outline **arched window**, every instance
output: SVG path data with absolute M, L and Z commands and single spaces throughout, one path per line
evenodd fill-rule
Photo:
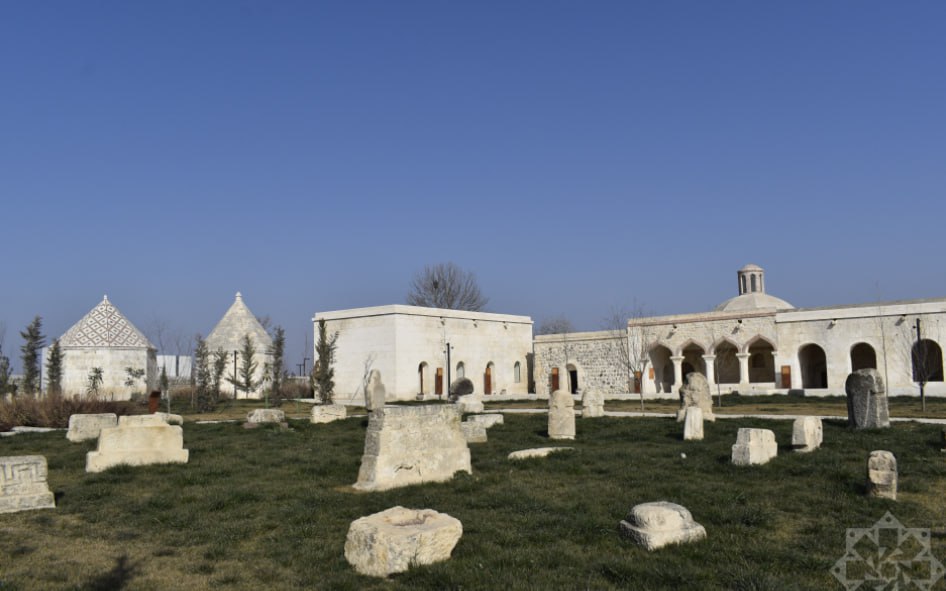
M 494 364 L 491 362 L 486 365 L 484 376 L 484 394 L 488 395 L 493 393 L 494 368 Z
M 755 274 L 754 274 L 750 276 L 751 288 L 752 293 L 757 291 L 757 279 Z
M 457 375 L 457 379 L 461 379 L 465 377 L 465 366 L 463 362 L 459 362 L 457 365 L 456 371 Z
M 801 369 L 803 388 L 828 388 L 826 360 L 825 352 L 821 347 L 815 344 L 810 344 L 802 347 L 798 353 L 799 365 Z
M 418 375 L 419 385 L 418 394 L 428 394 L 430 389 L 429 365 L 425 362 L 421 362 L 418 367 Z
M 935 382 L 940 382 L 944 381 L 943 361 L 942 351 L 939 345 L 934 341 L 928 339 L 924 339 L 915 343 L 912 348 L 913 381 L 920 383 Z
M 518 384 L 521 383 L 521 364 L 517 361 L 514 365 L 514 383 Z
M 872 346 L 866 343 L 858 343 L 853 346 L 850 352 L 852 372 L 862 369 L 877 369 L 876 354 Z

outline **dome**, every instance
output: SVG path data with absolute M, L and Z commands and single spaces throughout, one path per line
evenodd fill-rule
M 763 309 L 792 309 L 795 307 L 786 301 L 776 297 L 760 292 L 750 292 L 732 298 L 725 301 L 715 308 L 715 311 L 727 311 L 731 312 L 748 311 Z
M 750 263 L 741 268 L 738 272 L 750 272 L 754 271 L 758 272 L 762 272 L 764 270 L 760 266 Z

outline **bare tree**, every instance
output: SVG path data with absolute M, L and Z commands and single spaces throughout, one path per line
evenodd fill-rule
M 628 320 L 633 319 L 640 319 L 649 315 L 635 299 L 631 308 L 614 307 L 604 322 L 605 329 L 615 332 L 615 338 L 611 348 L 612 359 L 619 366 L 626 380 L 628 394 L 636 392 L 640 395 L 640 409 L 644 412 L 643 381 L 642 376 L 647 360 L 647 350 L 648 342 L 651 337 L 649 330 L 642 326 L 635 326 L 633 330 L 628 330 Z
M 407 299 L 407 305 L 473 311 L 482 311 L 489 300 L 482 294 L 474 274 L 462 269 L 452 262 L 428 265 L 413 277 Z

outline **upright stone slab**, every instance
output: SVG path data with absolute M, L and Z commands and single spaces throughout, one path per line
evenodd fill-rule
M 104 428 L 116 427 L 118 424 L 118 416 L 114 413 L 103 413 L 99 414 L 74 414 L 69 417 L 69 427 L 67 433 L 67 439 L 72 442 L 79 442 L 98 438 L 100 431 Z
M 247 414 L 247 423 L 252 424 L 262 424 L 271 423 L 280 424 L 286 422 L 285 412 L 279 409 L 255 409 Z
M 589 388 L 584 391 L 582 395 L 582 418 L 596 418 L 605 416 L 604 409 L 604 398 L 600 390 L 593 388 Z
M 896 500 L 898 479 L 897 461 L 893 453 L 883 450 L 871 451 L 868 461 L 867 480 L 867 492 L 869 496 Z
M 0 457 L 0 513 L 10 513 L 36 509 L 55 508 L 54 494 L 50 491 L 47 481 L 48 471 L 46 457 L 38 455 L 12 456 Z
M 823 439 L 823 430 L 822 419 L 815 417 L 804 417 L 794 420 L 793 427 L 792 444 L 795 452 L 810 452 L 820 447 Z
M 364 453 L 355 488 L 369 491 L 382 490 L 426 482 L 437 482 L 450 480 L 457 471 L 471 473 L 470 452 L 460 426 L 460 415 L 456 406 L 449 404 L 432 404 L 415 406 L 386 406 L 371 412 L 366 436 Z
M 373 411 L 384 407 L 386 402 L 386 389 L 381 378 L 381 372 L 378 370 L 372 370 L 369 375 L 369 379 L 367 387 L 367 396 L 366 398 L 367 410 Z
M 548 424 L 548 433 L 550 439 L 567 439 L 574 440 L 576 432 L 575 427 L 574 399 L 569 392 L 562 390 L 557 390 L 551 395 L 549 403 Z
M 680 505 L 668 502 L 653 502 L 636 505 L 619 525 L 620 534 L 651 551 L 672 544 L 679 544 L 697 541 L 706 537 L 705 528 L 694 521 L 690 512 Z
M 462 423 L 461 424 L 461 429 L 465 438 L 468 443 L 484 443 L 488 440 L 486 427 L 484 423 L 467 421 Z
M 488 429 L 493 426 L 499 424 L 504 424 L 504 418 L 502 414 L 496 413 L 490 414 L 481 414 L 473 415 L 467 418 L 467 422 L 475 422 L 482 423 Z
M 332 404 L 330 405 L 314 405 L 311 414 L 310 422 L 316 424 L 327 423 L 347 418 L 347 410 L 344 405 Z
M 97 450 L 87 453 L 86 472 L 100 472 L 113 466 L 125 464 L 133 466 L 174 463 L 188 463 L 189 451 L 183 448 L 183 431 L 181 427 L 169 425 L 159 418 L 152 415 L 141 415 L 145 417 L 150 417 L 156 422 L 150 425 L 140 418 L 121 417 L 118 427 L 102 429 L 99 437 Z
M 344 547 L 345 558 L 359 573 L 370 576 L 385 577 L 391 574 L 406 571 L 412 566 L 430 564 L 449 559 L 453 549 L 462 535 L 462 525 L 460 521 L 447 514 L 428 509 L 416 510 L 397 506 L 382 512 L 358 519 L 351 523 Z
M 888 406 L 888 402 L 883 379 L 876 369 L 861 369 L 850 374 L 846 380 L 845 387 L 847 397 L 848 425 L 856 429 L 888 428 L 890 424 Z
M 732 446 L 732 463 L 738 465 L 746 465 L 765 464 L 771 459 L 777 456 L 777 445 L 774 434 L 771 430 L 746 428 L 740 428 L 738 431 L 736 444 Z
M 697 406 L 691 406 L 686 409 L 684 427 L 684 441 L 701 441 L 704 437 L 702 410 Z
M 698 406 L 702 411 L 703 419 L 709 421 L 714 422 L 715 418 L 709 384 L 705 376 L 699 372 L 691 372 L 686 375 L 685 384 L 680 388 L 679 392 L 681 407 L 677 414 L 677 421 L 684 421 L 686 409 L 692 406 Z

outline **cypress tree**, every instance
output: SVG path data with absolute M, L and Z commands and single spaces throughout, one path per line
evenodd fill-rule
M 25 342 L 20 349 L 24 375 L 22 385 L 23 392 L 33 394 L 38 391 L 41 373 L 39 355 L 45 343 L 45 336 L 41 333 L 42 321 L 41 316 L 36 316 L 26 329 L 20 333 Z
M 59 339 L 55 339 L 50 347 L 47 357 L 46 367 L 47 379 L 48 380 L 47 393 L 53 396 L 58 396 L 62 394 L 62 386 L 63 364 L 64 354 L 61 349 Z
M 326 323 L 324 319 L 319 319 L 319 335 L 316 350 L 317 357 L 313 372 L 315 384 L 322 404 L 332 404 L 334 396 L 334 357 L 337 346 L 336 342 L 339 335 L 337 331 L 329 338 L 327 334 Z

